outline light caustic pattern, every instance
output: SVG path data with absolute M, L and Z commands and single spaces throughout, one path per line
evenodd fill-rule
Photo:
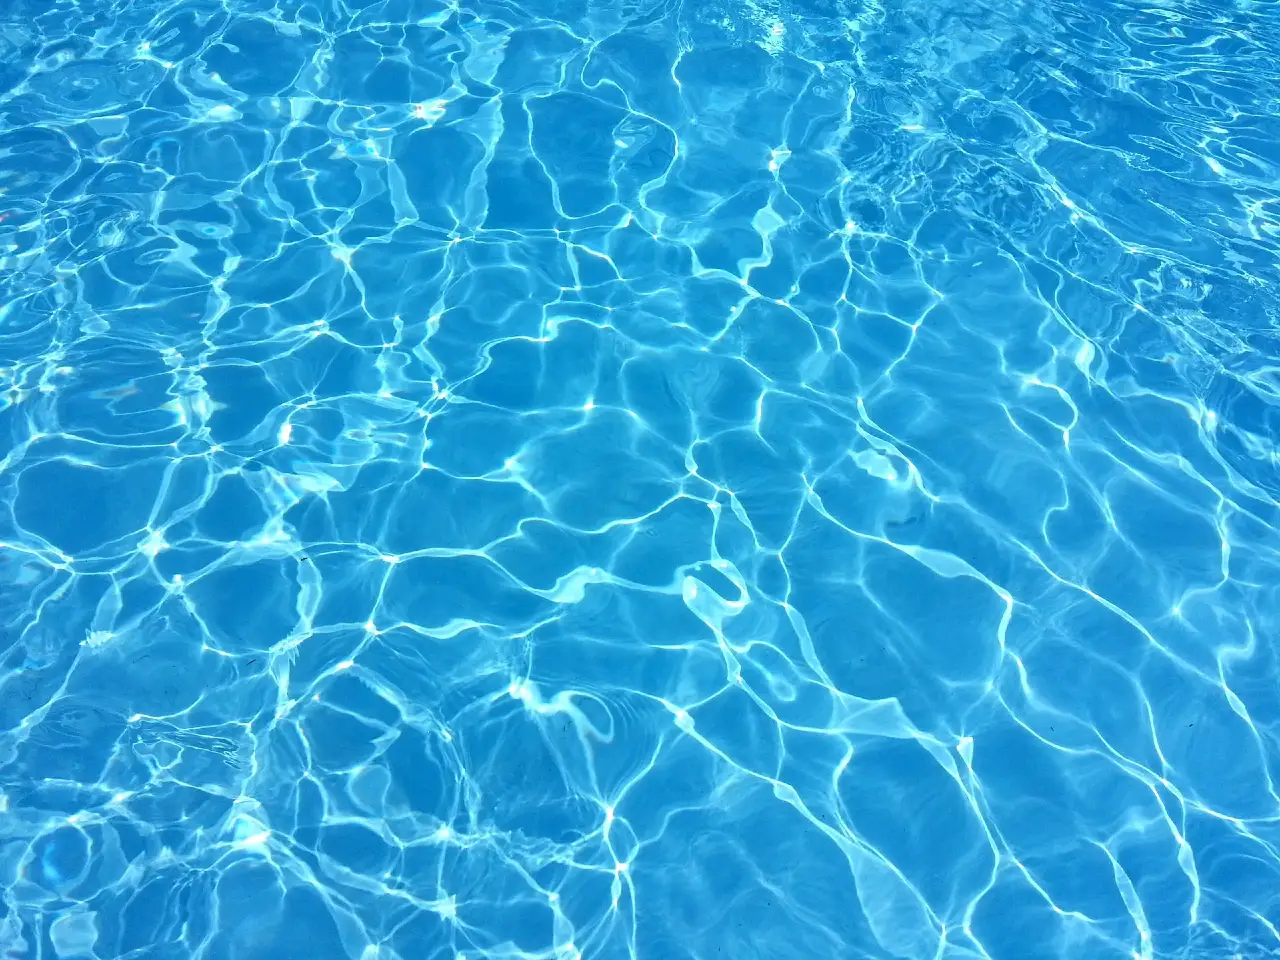
M 0 357 L 3 363 L 0 942 L 6 957 L 660 960 L 1261 958 L 1280 952 L 1279 664 L 1277 265 L 1280 236 L 1280 18 L 1272 4 L 880 1 L 879 5 L 550 0 L 516 3 L 8 0 L 0 14 Z

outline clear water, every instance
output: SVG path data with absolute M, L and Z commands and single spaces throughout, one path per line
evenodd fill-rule
M 1271 3 L 1170 0 L 827 0 L 719 2 L 328 0 L 8 0 L 0 10 L 0 586 L 5 627 L 0 665 L 0 955 L 6 958 L 733 960 L 1260 958 L 1280 954 L 1280 346 L 1280 11 Z

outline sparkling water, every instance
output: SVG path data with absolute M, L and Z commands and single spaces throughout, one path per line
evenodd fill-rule
M 1220 960 L 1280 956 L 1280 299 L 1280 8 L 1251 0 L 466 0 L 5 0 L 0 6 L 0 838 L 0 958 L 302 960 Z

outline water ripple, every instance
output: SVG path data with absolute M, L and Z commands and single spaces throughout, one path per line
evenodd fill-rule
M 863 2 L 296 0 L 15 0 L 0 15 L 0 595 L 8 612 L 0 650 L 0 942 L 7 957 L 269 958 L 837 958 L 1135 960 L 1280 957 L 1279 449 L 1280 19 L 1268 4 Z

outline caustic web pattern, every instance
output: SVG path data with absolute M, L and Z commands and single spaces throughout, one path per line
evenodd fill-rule
M 1280 234 L 1280 13 L 1265 3 L 934 0 L 427 2 L 10 0 L 0 8 L 0 601 L 0 940 L 5 958 L 548 960 L 1114 960 L 1262 958 L 1280 953 L 1280 661 L 1280 376 L 1276 287 Z

